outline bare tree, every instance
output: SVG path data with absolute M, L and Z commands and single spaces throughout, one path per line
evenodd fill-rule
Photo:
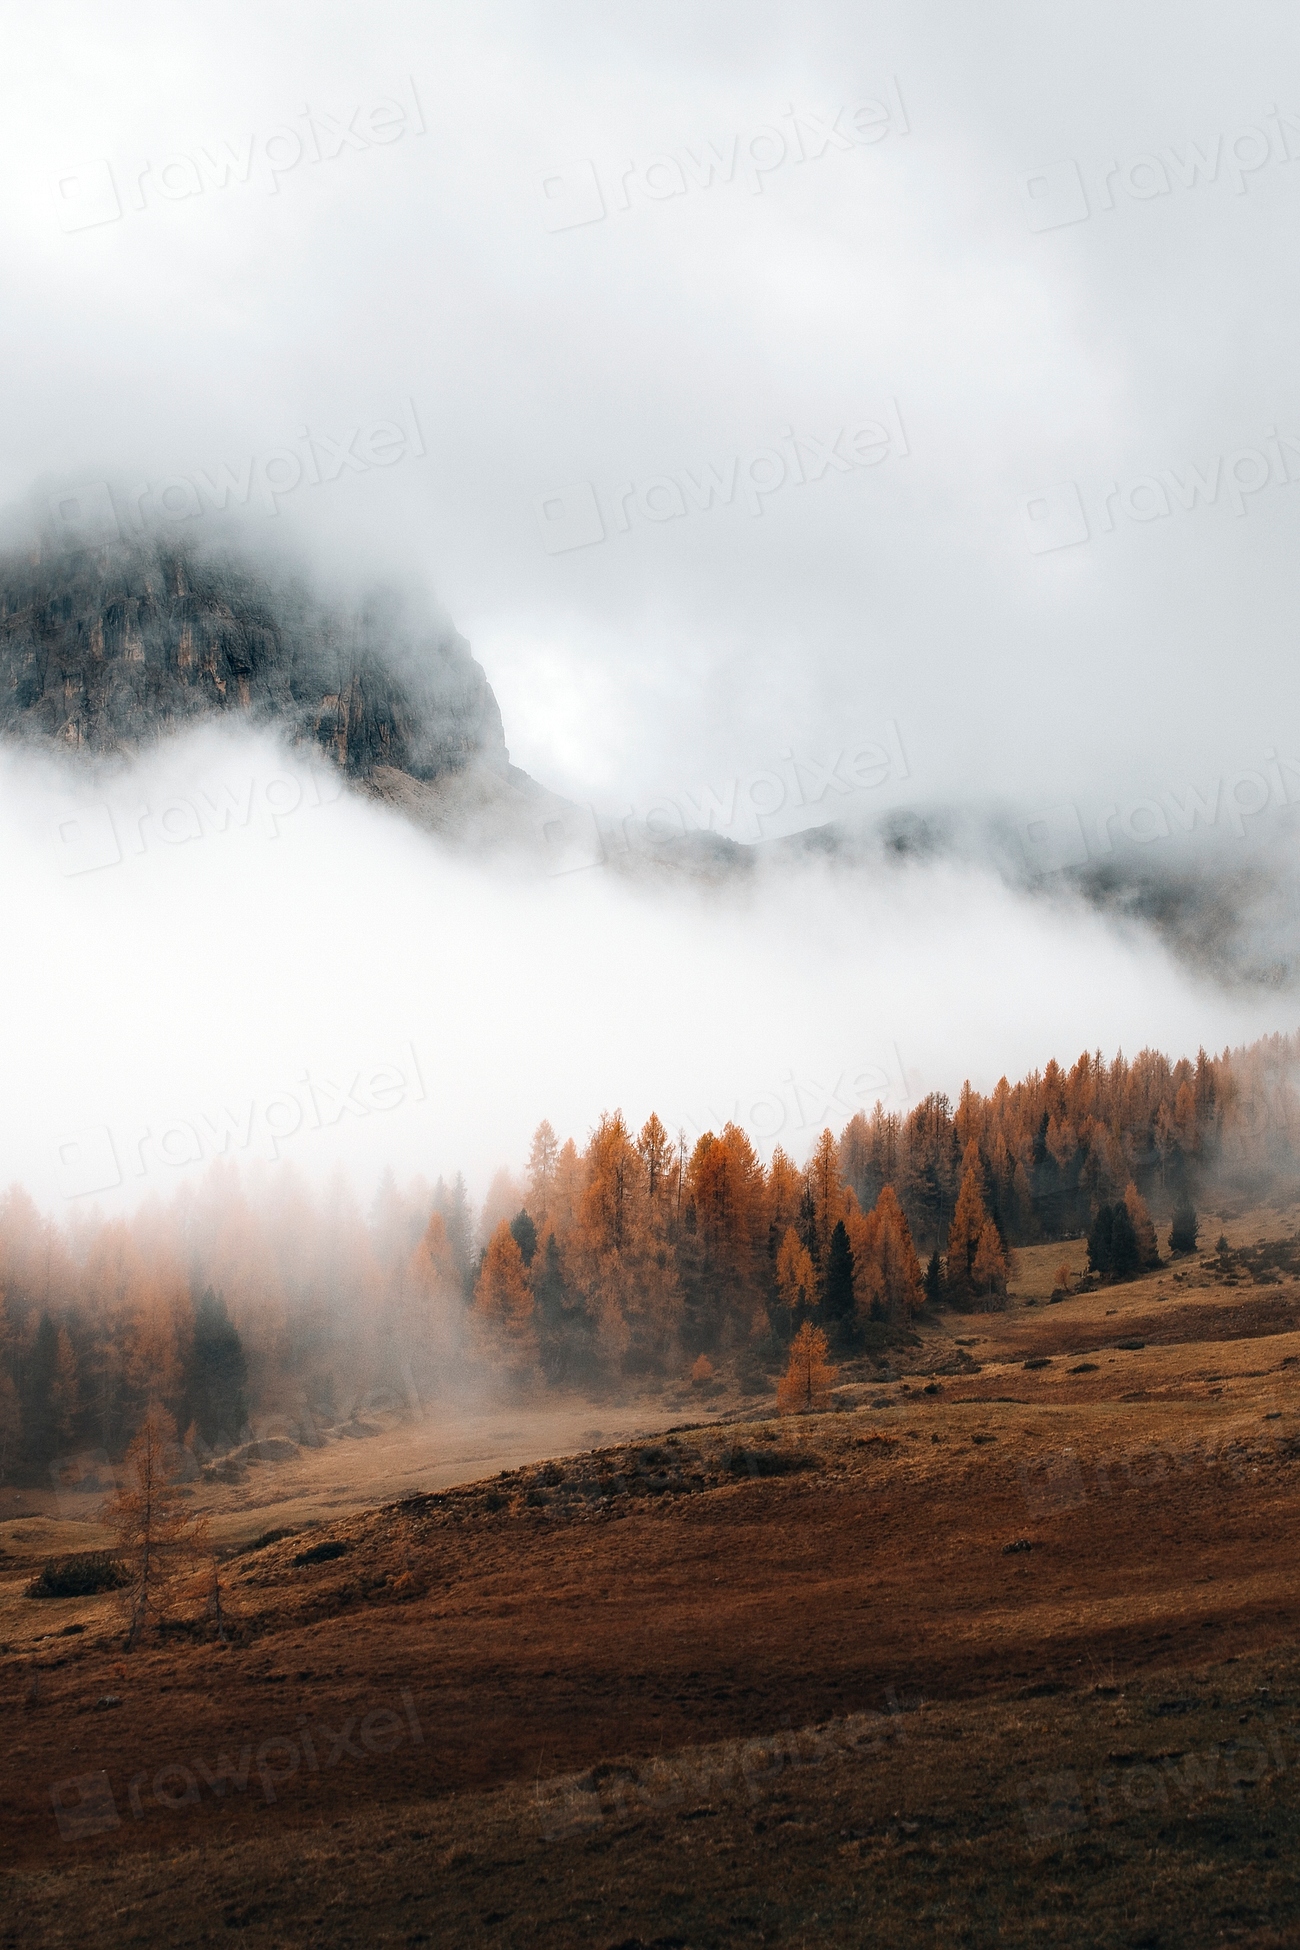
M 123 1484 L 105 1506 L 104 1520 L 115 1533 L 131 1579 L 124 1592 L 129 1621 L 126 1646 L 133 1649 L 150 1619 L 160 1623 L 167 1615 L 178 1577 L 193 1565 L 206 1542 L 204 1522 L 193 1519 L 184 1509 L 178 1491 L 181 1452 L 174 1418 L 158 1404 L 153 1402 L 126 1453 Z

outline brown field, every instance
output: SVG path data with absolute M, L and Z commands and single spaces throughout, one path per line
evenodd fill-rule
M 1011 1306 L 1001 1315 L 941 1315 L 891 1371 L 845 1382 L 830 1413 L 784 1423 L 728 1394 L 704 1411 L 586 1404 L 400 1428 L 249 1470 L 245 1482 L 198 1492 L 224 1547 L 235 1642 L 179 1634 L 125 1657 L 111 1597 L 34 1601 L 22 1588 L 47 1555 L 100 1544 L 92 1506 L 0 1491 L 0 1658 L 5 1944 L 458 1945 L 1085 1944 L 1300 1944 L 1300 1279 L 1221 1281 L 1202 1259 L 1049 1305 L 1051 1271 L 1079 1245 L 1024 1252 Z M 1270 1211 L 1223 1224 L 1234 1246 L 1291 1234 L 1300 1214 Z M 248 1550 L 270 1528 L 295 1533 Z

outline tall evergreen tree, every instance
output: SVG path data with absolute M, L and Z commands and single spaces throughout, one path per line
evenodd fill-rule
M 843 1340 L 853 1324 L 855 1307 L 854 1296 L 854 1257 L 847 1230 L 842 1220 L 837 1220 L 831 1233 L 823 1282 L 822 1301 L 823 1317 L 832 1335 Z
M 1170 1250 L 1176 1253 L 1190 1253 L 1196 1250 L 1199 1225 L 1196 1211 L 1190 1200 L 1185 1197 L 1174 1208 L 1169 1240 Z
M 1141 1251 L 1131 1216 L 1126 1205 L 1122 1202 L 1115 1205 L 1110 1240 L 1111 1273 L 1118 1278 L 1129 1278 L 1141 1269 Z
M 55 1436 L 61 1446 L 71 1443 L 80 1408 L 80 1393 L 77 1358 L 67 1328 L 58 1329 L 54 1370 L 50 1387 L 50 1412 Z
M 1088 1263 L 1091 1271 L 1100 1275 L 1108 1274 L 1112 1269 L 1111 1246 L 1115 1209 L 1110 1203 L 1103 1203 L 1098 1209 L 1089 1234 L 1088 1245 Z
M 52 1460 L 58 1449 L 57 1410 L 55 1387 L 58 1368 L 58 1331 L 49 1313 L 43 1313 L 40 1318 L 24 1378 L 22 1413 L 27 1461 L 42 1469 Z
M 520 1251 L 525 1267 L 530 1266 L 537 1246 L 537 1230 L 532 1218 L 526 1209 L 522 1209 L 510 1223 L 510 1231 Z
M 521 1379 L 535 1363 L 538 1352 L 534 1316 L 536 1299 L 528 1281 L 522 1255 L 507 1222 L 500 1222 L 488 1242 L 475 1294 L 474 1317 L 480 1351 L 495 1367 Z
M 177 1489 L 181 1456 L 175 1423 L 165 1409 L 152 1402 L 123 1462 L 122 1485 L 104 1508 L 104 1521 L 115 1531 L 131 1580 L 124 1594 L 128 1618 L 127 1649 L 134 1647 L 150 1620 L 164 1621 L 180 1575 L 191 1567 L 206 1543 L 206 1519 L 196 1519 L 181 1505 Z
M 466 1186 L 462 1175 L 458 1173 L 452 1185 L 448 1187 L 440 1176 L 434 1189 L 433 1208 L 442 1216 L 467 1302 L 472 1299 L 478 1263 L 475 1256 L 473 1244 L 474 1229 Z
M 594 1326 L 582 1294 L 573 1292 L 565 1278 L 558 1239 L 552 1229 L 546 1227 L 530 1268 L 540 1360 L 545 1378 L 554 1385 L 590 1381 L 596 1373 Z
M 937 1305 L 942 1295 L 943 1285 L 942 1271 L 939 1253 L 936 1248 L 932 1253 L 928 1262 L 924 1278 L 924 1291 L 926 1303 L 931 1306 Z
M 193 1423 L 202 1441 L 211 1448 L 219 1442 L 229 1445 L 239 1442 L 248 1422 L 248 1364 L 240 1336 L 228 1314 L 224 1298 L 210 1287 L 204 1290 L 195 1309 L 194 1329 L 185 1381 L 186 1424 Z

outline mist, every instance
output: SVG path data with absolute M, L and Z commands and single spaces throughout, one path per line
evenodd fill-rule
M 540 1119 L 582 1142 L 603 1109 L 619 1106 L 637 1123 L 653 1109 L 690 1137 L 733 1118 L 769 1149 L 777 1141 L 801 1158 L 820 1130 L 881 1099 L 898 1109 L 969 1076 L 981 1088 L 1086 1048 L 1166 1046 L 1175 1054 L 1247 1039 L 1272 1026 L 1276 999 L 1199 980 L 1136 925 L 1100 916 L 1062 891 L 1050 902 L 1011 889 L 993 870 L 941 859 L 868 866 L 765 858 L 759 872 L 701 882 L 684 875 L 630 878 L 606 862 L 558 871 L 433 838 L 270 733 L 211 726 L 89 781 L 81 767 L 10 749 L 0 767 L 0 839 L 8 865 L 11 1038 L 1 1170 L 47 1204 L 98 1198 L 111 1208 L 198 1174 L 213 1156 L 293 1168 L 319 1184 L 342 1165 L 367 1195 L 383 1173 L 465 1176 L 479 1200 L 500 1165 L 519 1170 Z
M 156 536 L 222 546 L 330 589 L 410 592 L 469 641 L 499 705 L 511 762 L 567 805 L 563 841 L 532 860 L 425 833 L 261 730 L 202 729 L 98 778 L 12 750 L 1 764 L 13 1036 L 2 1166 L 41 1196 L 122 1200 L 203 1166 L 174 1126 L 235 1117 L 226 1145 L 308 1173 L 464 1170 L 478 1197 L 543 1115 L 580 1138 L 612 1103 L 696 1130 L 735 1115 L 763 1143 L 806 1148 L 821 1121 L 1098 1048 L 1193 1050 L 1288 1026 L 1295 912 L 1290 616 L 1293 385 L 1277 257 L 1298 153 L 1273 77 L 1295 25 L 1275 7 L 1230 30 L 1213 12 L 1040 16 L 1016 5 L 967 24 L 932 9 L 820 7 L 795 28 L 775 10 L 666 11 L 651 29 L 579 6 L 545 22 L 511 5 L 475 15 L 391 5 L 303 24 L 293 10 L 179 22 L 158 10 L 77 8 L 22 28 L 6 83 L 11 275 L 26 301 L 4 327 L 16 393 L 0 482 L 9 536 L 72 550 Z M 627 873 L 609 840 L 628 824 L 653 842 L 701 831 L 746 847 L 745 871 Z M 383 1071 L 389 1108 L 317 1116 L 311 1078 L 340 1089 Z M 106 805 L 117 859 L 71 863 L 66 834 L 103 831 Z M 254 810 L 220 830 L 199 793 L 223 786 Z M 885 777 L 840 762 L 865 747 L 891 755 Z M 1185 180 L 1189 139 L 1218 161 Z

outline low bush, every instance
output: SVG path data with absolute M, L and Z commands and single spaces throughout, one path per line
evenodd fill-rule
M 347 1543 L 339 1540 L 327 1540 L 295 1554 L 292 1561 L 295 1566 L 309 1565 L 333 1560 L 340 1557 L 348 1551 L 349 1547 Z
M 56 1598 L 83 1597 L 121 1588 L 129 1582 L 129 1574 L 121 1561 L 106 1551 L 76 1554 L 47 1560 L 41 1572 L 26 1586 L 26 1595 L 36 1598 Z
M 724 1466 L 730 1474 L 767 1477 L 820 1468 L 822 1459 L 810 1451 L 799 1449 L 743 1448 L 738 1446 L 724 1457 Z

